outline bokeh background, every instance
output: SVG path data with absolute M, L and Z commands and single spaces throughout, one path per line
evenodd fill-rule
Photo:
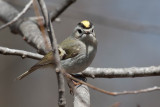
M 159 50 L 160 42 L 160 1 L 158 0 L 77 0 L 77 2 L 70 7 L 60 16 L 61 22 L 54 22 L 54 27 L 57 38 L 59 43 L 65 38 L 72 33 L 73 30 L 77 23 L 82 20 L 85 19 L 91 20 L 95 26 L 95 30 L 98 41 L 98 51 L 96 57 L 93 62 L 91 66 L 96 67 L 112 67 L 116 68 L 121 67 L 134 67 L 155 66 L 160 65 L 160 48 Z M 16 81 L 15 78 L 22 73 L 29 69 L 29 68 L 38 61 L 31 59 L 22 59 L 21 57 L 0 55 L 0 107 L 57 107 L 57 96 L 58 98 L 57 89 L 57 84 L 56 77 L 55 73 L 51 70 L 47 69 L 38 70 L 31 75 L 24 79 L 20 81 Z M 138 94 L 132 95 L 126 95 L 113 97 L 113 96 L 106 95 L 90 89 L 91 99 L 91 107 L 109 107 L 116 102 L 120 102 L 120 107 L 158 107 L 160 104 L 159 100 L 160 96 L 160 92 L 158 91 L 147 93 Z M 134 78 L 100 79 L 88 79 L 88 82 L 100 88 L 110 91 L 136 90 L 156 86 L 160 86 L 160 81 L 159 77 L 143 77 L 141 78 Z M 1 46 L 35 52 L 37 51 L 22 40 L 21 36 L 12 34 L 8 28 L 0 31 L 0 46 Z M 10 3 L 16 7 L 20 12 L 25 5 L 29 0 L 6 0 Z M 45 0 L 50 11 L 54 10 L 64 0 Z M 69 93 L 67 85 L 66 87 L 67 107 L 72 107 L 73 98 Z M 26 17 L 35 15 L 32 9 L 26 13 Z

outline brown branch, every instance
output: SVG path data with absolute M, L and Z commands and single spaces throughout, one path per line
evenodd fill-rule
M 42 32 L 42 36 L 47 50 L 52 50 L 51 46 L 47 39 L 48 39 L 48 37 L 45 32 L 45 27 L 43 25 L 43 21 L 41 20 L 39 20 L 37 21 L 41 32 Z M 33 3 L 34 11 L 37 17 L 38 16 L 39 18 L 40 14 L 39 9 L 38 10 L 37 0 L 33 0 Z M 39 0 L 38 1 L 39 5 L 40 4 L 39 1 Z M 41 5 L 40 6 L 40 8 L 42 8 Z M 43 11 L 41 12 L 43 13 Z M 41 10 L 42 10 L 43 9 L 41 9 Z M 43 15 L 44 15 L 45 14 L 43 14 Z M 46 16 L 45 15 L 45 17 L 46 17 Z M 46 18 L 45 19 L 46 21 Z
M 53 36 L 52 38 L 53 34 L 52 36 L 51 31 L 49 27 L 50 27 L 49 21 L 50 19 L 48 15 L 48 11 L 44 1 L 42 0 L 38 0 L 38 2 L 40 6 L 40 8 L 42 12 L 44 19 L 44 20 L 48 34 L 50 41 L 51 45 L 49 46 L 53 46 Z M 41 26 L 42 26 L 42 25 L 41 24 Z M 44 27 L 44 26 L 43 25 L 43 27 Z
M 52 24 L 49 17 L 48 18 L 48 13 L 46 5 L 44 1 L 42 0 L 38 0 L 40 7 L 41 8 L 45 23 L 49 38 L 50 38 L 51 46 L 52 44 L 53 56 L 53 63 L 57 64 L 56 65 L 56 71 L 58 83 L 59 100 L 58 103 L 59 107 L 65 107 L 66 105 L 65 93 L 65 89 L 64 76 L 63 78 L 62 71 L 63 69 L 60 63 L 60 59 L 59 55 L 57 42 L 54 31 Z
M 58 51 L 57 41 L 54 33 L 53 27 L 51 22 L 51 20 L 49 24 L 51 29 L 50 28 L 51 32 L 51 33 L 53 37 L 53 56 L 57 59 L 55 59 L 57 67 L 56 66 L 56 71 L 58 82 L 59 96 L 59 107 L 65 107 L 66 106 L 65 91 L 65 86 L 63 74 L 62 72 L 65 72 L 60 63 L 60 59 Z
M 40 20 L 43 24 L 44 26 L 44 20 L 43 16 L 32 16 L 34 17 L 29 17 L 25 19 L 30 20 L 34 22 L 35 23 L 40 24 L 38 23 L 36 23 Z M 40 26 L 41 25 L 39 25 L 39 26 Z
M 17 21 L 21 16 L 25 14 L 28 9 L 29 9 L 33 2 L 33 0 L 30 0 L 26 5 L 23 10 L 19 13 L 18 12 L 17 16 L 12 19 L 12 20 L 1 26 L 0 25 L 0 30 L 3 29 Z
M 129 91 L 117 92 L 113 92 L 115 96 L 116 94 L 116 96 L 119 95 L 132 94 L 146 93 L 149 92 L 160 90 L 160 87 L 155 86 L 153 87 L 139 90 Z
M 53 21 L 63 13 L 68 7 L 76 1 L 77 0 L 65 0 L 59 7 L 52 12 L 50 13 L 51 19 L 51 21 Z
M 33 21 L 33 22 L 38 24 L 37 21 L 40 20 L 42 21 L 43 25 L 45 25 L 44 22 L 45 24 L 44 20 L 45 19 L 41 16 L 38 17 L 34 16 L 32 17 L 25 18 L 25 19 Z M 61 22 L 61 19 L 59 18 L 57 18 L 53 21 L 57 22 Z
M 85 85 L 95 90 L 105 94 L 114 96 L 115 93 L 113 93 L 109 91 L 104 90 L 100 88 L 98 88 L 90 84 L 78 79 L 74 77 L 68 73 L 67 72 L 63 72 L 64 75 L 69 78 L 80 83 Z
M 65 72 L 61 65 L 60 61 L 60 57 L 59 56 L 57 42 L 54 32 L 53 27 L 51 22 L 51 20 L 49 24 L 51 29 L 50 28 L 51 32 L 51 33 L 53 37 L 53 56 L 57 59 L 55 59 L 57 67 L 56 66 L 56 70 L 57 78 L 59 82 L 58 81 L 59 85 L 58 83 L 59 95 L 59 107 L 65 107 L 66 106 L 65 91 L 65 85 L 64 81 L 63 72 Z

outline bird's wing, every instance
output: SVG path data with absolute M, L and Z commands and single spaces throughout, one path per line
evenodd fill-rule
M 60 46 L 65 52 L 65 54 L 62 59 L 63 60 L 74 57 L 79 54 L 81 48 L 79 44 L 74 42 L 76 41 L 75 40 L 70 38 L 68 38 L 64 40 L 60 45 Z
M 75 44 L 75 40 L 70 38 L 71 39 L 67 39 L 62 42 L 58 47 L 58 49 L 61 60 L 65 60 L 65 59 L 74 57 L 79 54 L 81 48 L 79 44 L 76 42 Z M 33 66 L 27 71 L 18 77 L 16 78 L 20 80 L 28 75 L 37 69 L 41 67 L 46 65 L 53 64 L 55 62 L 52 60 L 56 59 L 53 57 L 53 52 L 51 51 L 45 55 L 40 61 Z

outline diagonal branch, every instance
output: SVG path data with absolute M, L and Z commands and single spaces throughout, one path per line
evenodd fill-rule
M 1 26 L 0 25 L 0 30 L 3 29 L 17 21 L 21 16 L 25 14 L 28 9 L 29 9 L 33 2 L 33 0 L 30 0 L 26 5 L 22 11 L 18 14 L 17 15 L 17 16 L 12 19 L 12 20 Z
M 53 21 L 63 13 L 68 7 L 76 1 L 77 0 L 65 0 L 59 7 L 52 12 L 50 13 L 51 19 L 51 21 Z
M 117 92 L 113 92 L 116 96 L 119 95 L 131 94 L 135 94 L 144 93 L 150 92 L 158 90 L 160 90 L 160 87 L 156 86 L 153 87 L 139 90 L 129 91 Z
M 54 31 L 52 24 L 50 20 L 50 16 L 49 18 L 48 13 L 46 5 L 44 1 L 42 0 L 38 0 L 40 7 L 42 11 L 43 16 L 45 21 L 46 27 L 48 33 L 49 39 L 50 37 L 50 42 L 52 46 L 53 54 L 53 63 L 55 63 L 56 67 L 56 71 L 58 83 L 59 100 L 58 103 L 59 107 L 64 107 L 66 106 L 65 91 L 65 87 L 64 78 L 62 74 L 62 71 L 63 69 L 60 63 L 60 59 L 59 55 L 57 42 Z
M 65 72 L 60 62 L 60 58 L 59 55 L 57 42 L 54 32 L 53 27 L 51 21 L 51 19 L 49 24 L 50 28 L 50 32 L 53 37 L 53 55 L 55 58 L 56 66 L 57 64 L 56 71 L 58 82 L 59 96 L 59 104 L 58 102 L 59 106 L 60 107 L 66 107 L 65 91 L 65 84 L 64 79 L 63 72 Z
M 37 23 L 38 23 L 40 30 L 42 34 L 42 36 L 45 44 L 46 50 L 52 50 L 49 40 L 48 40 L 48 36 L 46 35 L 45 28 L 42 23 L 43 23 L 43 20 L 37 20 Z M 34 7 L 34 11 L 36 15 L 37 16 L 39 17 L 40 16 L 40 12 L 38 8 L 37 0 L 33 0 L 33 7 Z M 39 3 L 39 0 L 38 0 L 38 3 L 41 4 Z M 42 6 L 40 5 L 40 7 Z M 42 9 L 41 9 L 42 10 Z M 42 12 L 43 13 L 43 12 Z M 43 14 L 44 15 L 44 14 Z M 45 18 L 46 19 L 46 18 Z

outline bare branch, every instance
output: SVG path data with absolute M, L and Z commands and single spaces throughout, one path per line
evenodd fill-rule
M 54 33 L 53 27 L 51 21 L 51 19 L 49 24 L 50 26 L 50 31 L 52 32 L 50 32 L 53 37 L 53 55 L 56 59 L 55 58 L 57 67 L 56 70 L 57 78 L 59 82 L 58 87 L 59 90 L 61 90 L 59 94 L 59 106 L 61 107 L 65 107 L 66 106 L 65 91 L 65 85 L 64 81 L 63 72 L 65 72 L 60 63 L 60 59 L 58 51 L 57 41 Z
M 30 58 L 39 60 L 44 57 L 42 56 L 44 55 L 42 55 L 35 53 L 24 51 L 23 50 L 11 49 L 5 47 L 1 47 L 0 45 L 0 54 L 8 55 L 12 55 L 21 56 L 23 58 Z
M 100 68 L 88 67 L 84 72 L 83 70 L 82 75 L 86 77 L 97 78 L 122 78 L 135 77 L 139 77 L 154 76 L 160 76 L 160 66 L 152 66 L 148 67 L 139 67 L 123 68 Z
M 61 72 L 60 70 L 60 72 L 56 72 L 57 76 L 58 86 L 59 97 L 58 102 L 59 107 L 65 107 L 66 105 L 65 91 L 65 86 L 64 77 Z
M 153 91 L 160 90 L 160 87 L 155 86 L 153 87 L 139 90 L 129 91 L 117 92 L 113 92 L 115 96 L 116 94 L 116 96 L 119 95 L 132 94 L 136 94 L 143 93 L 152 92 Z
M 52 12 L 51 11 L 50 17 L 51 15 L 51 21 L 53 21 L 63 13 L 70 5 L 76 1 L 77 0 L 65 0 L 59 7 Z
M 42 36 L 44 41 L 44 40 L 45 46 L 47 50 L 52 50 L 51 46 L 47 39 L 48 39 L 48 36 L 46 35 L 46 32 L 45 32 L 45 27 L 43 26 L 43 20 L 38 20 L 37 22 L 38 22 L 38 24 L 41 32 L 42 32 Z M 36 15 L 37 16 L 39 17 L 40 16 L 40 12 L 39 13 L 38 4 L 37 4 L 37 0 L 33 0 L 34 2 L 33 2 L 34 11 Z M 39 4 L 41 4 L 39 3 L 39 0 L 38 1 Z M 41 5 L 40 6 L 42 8 Z M 44 17 L 46 17 L 45 15 Z M 42 12 L 42 13 L 44 13 Z M 46 20 L 46 18 L 45 19 Z M 42 10 L 42 9 L 41 9 Z M 44 14 L 43 14 L 44 15 Z
M 25 14 L 28 9 L 29 9 L 33 2 L 33 0 L 30 0 L 26 5 L 22 11 L 18 14 L 17 15 L 17 16 L 10 21 L 5 24 L 1 26 L 0 25 L 0 30 L 3 29 L 17 21 L 21 16 Z
M 76 81 L 89 87 L 95 90 L 105 94 L 115 96 L 115 93 L 113 93 L 109 91 L 104 90 L 100 88 L 94 86 L 81 80 L 74 77 L 68 73 L 67 72 L 63 72 L 64 75 L 69 78 Z
M 50 27 L 49 24 L 50 23 L 49 19 L 50 19 L 48 15 L 49 15 L 48 12 L 47 8 L 44 1 L 42 0 L 38 0 L 40 6 L 44 19 L 47 30 L 48 34 L 51 44 L 52 47 L 53 45 L 53 38 L 49 28 Z
M 38 0 L 40 7 L 41 11 L 43 15 L 46 27 L 49 27 L 49 21 L 47 8 L 44 1 L 42 0 Z
M 59 106 L 61 107 L 65 107 L 66 106 L 65 91 L 65 86 L 63 74 L 62 72 L 65 72 L 60 63 L 60 59 L 58 51 L 57 41 L 54 33 L 53 27 L 51 21 L 51 19 L 49 24 L 50 28 L 50 31 L 52 32 L 50 32 L 53 37 L 53 55 L 56 59 L 55 58 L 57 67 L 56 70 L 57 78 L 59 82 L 58 81 L 59 85 L 58 83 L 58 89 L 62 91 L 59 91 Z
M 64 78 L 62 72 L 63 69 L 60 63 L 60 59 L 59 55 L 57 42 L 54 31 L 52 24 L 50 20 L 50 16 L 49 18 L 48 13 L 46 5 L 44 1 L 42 0 L 38 0 L 40 7 L 42 11 L 43 17 L 44 15 L 44 19 L 46 26 L 46 30 L 47 28 L 48 35 L 50 39 L 50 44 L 51 42 L 53 53 L 53 57 L 56 58 L 52 61 L 56 64 L 56 71 L 58 83 L 59 99 L 58 103 L 59 107 L 64 107 L 66 106 L 65 91 L 65 87 Z

